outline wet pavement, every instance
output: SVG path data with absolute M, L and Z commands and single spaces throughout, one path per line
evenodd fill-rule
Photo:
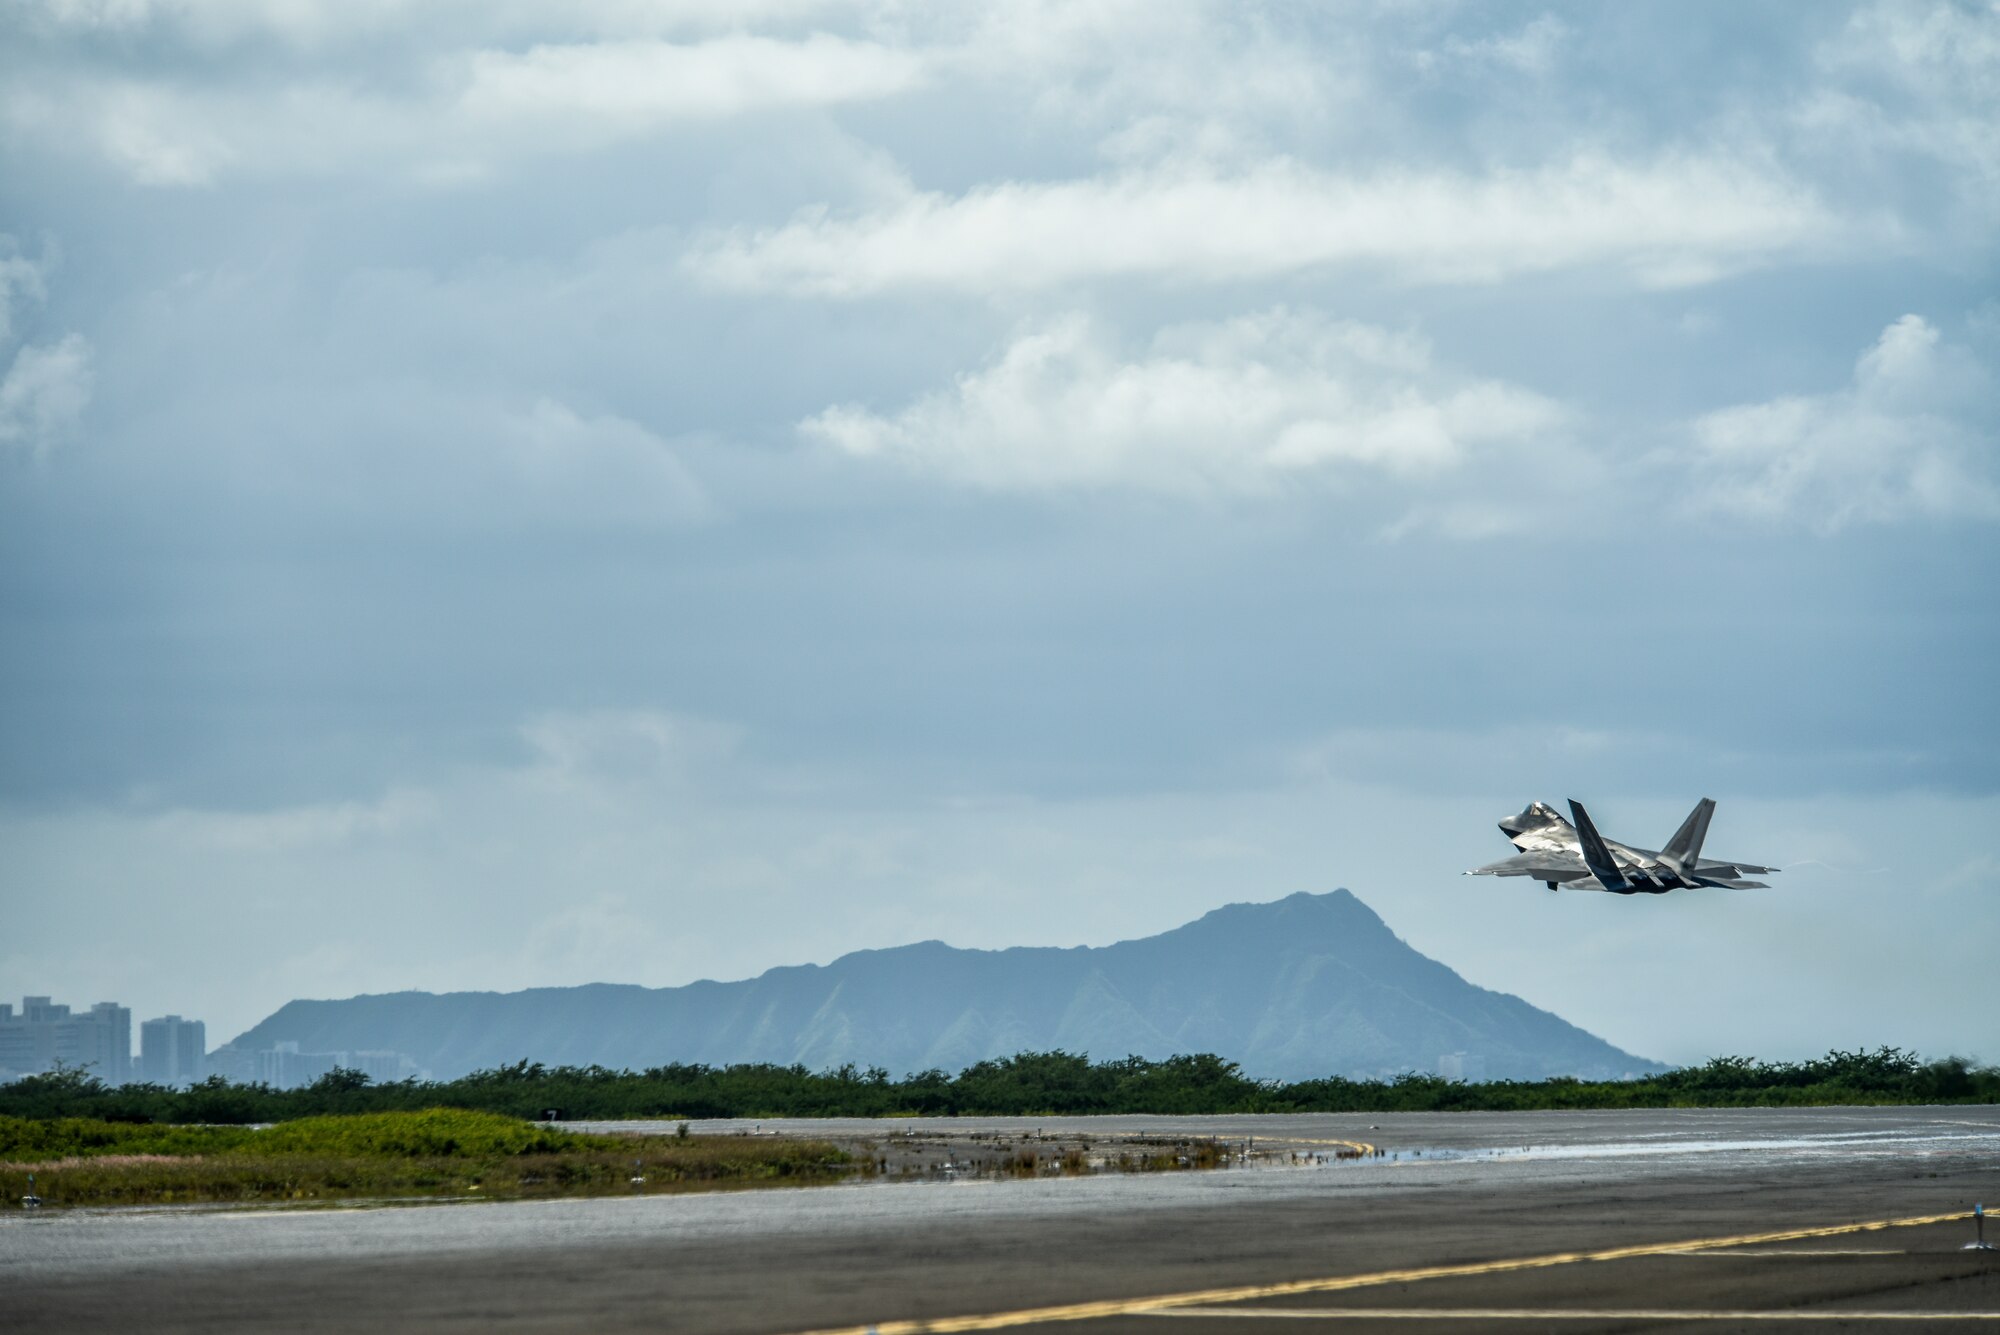
M 1211 1171 L 874 1182 L 776 1191 L 350 1210 L 0 1212 L 0 1286 L 21 1329 L 434 1329 L 788 1331 L 970 1314 L 1030 1325 L 1027 1309 L 1111 1303 L 1087 1328 L 1174 1329 L 1279 1320 L 1360 1329 L 1565 1329 L 1772 1329 L 1775 1316 L 1819 1330 L 1842 1303 L 1950 1314 L 1955 1323 L 2000 1330 L 1979 1313 L 2000 1308 L 1993 1253 L 1962 1252 L 1974 1201 L 2000 1201 L 2000 1108 L 1928 1108 L 1094 1119 L 903 1119 L 694 1124 L 700 1132 L 791 1133 L 866 1143 L 900 1135 L 915 1143 L 1064 1144 L 1143 1138 L 1252 1147 L 1254 1156 Z M 1511 1266 L 1527 1260 L 1937 1216 L 1940 1223 L 1757 1245 Z M 1489 1269 L 1360 1283 L 1371 1276 L 1467 1265 Z M 1236 1292 L 1218 1303 L 1144 1304 L 1163 1296 Z

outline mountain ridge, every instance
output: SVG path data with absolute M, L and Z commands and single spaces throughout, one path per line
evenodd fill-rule
M 501 992 L 405 992 L 289 1002 L 229 1045 L 243 1052 L 291 1040 L 307 1052 L 398 1050 L 443 1078 L 518 1061 L 641 1068 L 672 1063 L 882 1066 L 892 1072 L 951 1069 L 1023 1051 L 1059 1049 L 1108 1058 L 1214 1052 L 1259 1078 L 1364 1077 L 1436 1068 L 1442 1054 L 1465 1053 L 1493 1078 L 1602 1077 L 1660 1069 L 1513 995 L 1479 987 L 1404 943 L 1366 904 L 1345 888 L 1262 903 L 1225 904 L 1164 933 L 1100 946 L 963 949 L 934 940 L 850 952 L 826 964 L 781 965 L 745 981 L 703 979 L 671 989 L 608 982 Z

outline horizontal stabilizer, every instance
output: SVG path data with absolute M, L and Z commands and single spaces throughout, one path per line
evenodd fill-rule
M 1704 860 L 1697 865 L 1686 869 L 1692 874 L 1707 879 L 1740 877 L 1746 875 L 1769 874 L 1780 869 L 1751 864 Z

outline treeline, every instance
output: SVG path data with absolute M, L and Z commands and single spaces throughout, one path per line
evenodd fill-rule
M 1734 1056 L 1629 1081 L 1585 1081 L 1571 1078 L 1467 1083 L 1412 1073 L 1388 1080 L 1315 1079 L 1292 1083 L 1249 1079 L 1235 1063 L 1207 1054 L 1152 1061 L 1136 1057 L 1101 1062 L 1059 1051 L 983 1061 L 952 1075 L 936 1069 L 893 1080 L 884 1069 L 847 1066 L 815 1073 L 800 1065 L 668 1065 L 641 1071 L 545 1066 L 527 1061 L 449 1081 L 374 1083 L 360 1071 L 336 1070 L 309 1087 L 286 1091 L 214 1077 L 185 1090 L 145 1084 L 109 1086 L 81 1070 L 60 1070 L 0 1086 L 0 1115 L 172 1123 L 274 1122 L 315 1115 L 454 1107 L 536 1119 L 551 1109 L 564 1119 L 950 1116 L 1438 1111 L 2000 1102 L 2000 1071 L 1955 1057 L 1927 1062 L 1897 1047 L 1830 1054 L 1794 1064 Z

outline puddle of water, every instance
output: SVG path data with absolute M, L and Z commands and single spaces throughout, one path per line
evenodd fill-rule
M 1948 1135 L 1893 1131 L 1889 1132 L 1844 1132 L 1785 1138 L 1679 1139 L 1663 1142 L 1649 1139 L 1570 1145 L 1471 1148 L 1423 1147 L 1389 1149 L 1371 1162 L 1454 1162 L 1512 1160 L 1550 1160 L 1636 1157 L 1647 1158 L 1725 1153 L 1774 1153 L 1852 1157 L 1858 1154 L 1879 1153 L 1940 1152 L 1933 1147 L 1958 1141 L 2000 1146 L 2000 1135 Z

